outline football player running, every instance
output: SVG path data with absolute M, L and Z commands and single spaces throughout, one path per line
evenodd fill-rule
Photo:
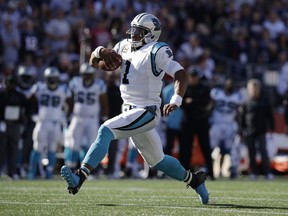
M 106 90 L 107 88 L 105 82 L 101 79 L 95 79 L 95 75 L 96 69 L 92 67 L 87 63 L 83 63 L 80 68 L 80 77 L 75 77 L 70 81 L 69 88 L 72 94 L 73 100 L 73 107 L 69 109 L 73 110 L 70 124 L 68 128 L 67 135 L 64 143 L 65 147 L 64 152 L 65 165 L 74 170 L 78 164 L 78 160 L 82 161 L 91 143 L 95 140 L 99 126 L 100 122 L 100 116 L 107 117 L 108 110 Z M 86 138 L 84 143 L 84 137 Z M 83 154 L 80 152 L 85 152 Z M 83 156 L 81 159 L 81 154 Z
M 45 83 L 36 83 L 33 87 L 33 96 L 35 96 L 38 102 L 38 114 L 35 127 L 33 131 L 33 149 L 31 152 L 30 157 L 28 177 L 31 180 L 35 178 L 37 173 L 37 169 L 41 158 L 46 154 L 49 162 L 46 168 L 46 178 L 51 180 L 56 158 L 56 152 L 57 144 L 63 140 L 62 134 L 62 124 L 66 122 L 65 115 L 63 111 L 63 108 L 66 102 L 71 95 L 66 86 L 60 84 L 60 80 L 59 78 L 60 74 L 59 70 L 55 67 L 49 67 L 44 71 Z
M 143 158 L 150 166 L 161 171 L 171 178 L 182 181 L 193 188 L 198 193 L 201 203 L 207 204 L 209 199 L 209 195 L 205 185 L 206 173 L 199 171 L 195 173 L 185 169 L 176 158 L 164 154 L 163 152 L 161 140 L 155 128 L 160 119 L 161 115 L 160 107 L 161 103 L 160 93 L 162 88 L 162 79 L 165 73 L 173 77 L 175 90 L 169 104 L 165 104 L 163 110 L 163 114 L 167 116 L 181 105 L 183 96 L 185 92 L 187 84 L 187 74 L 181 65 L 177 62 L 173 60 L 173 55 L 172 51 L 166 43 L 161 42 L 157 42 L 161 33 L 161 24 L 158 18 L 151 14 L 147 13 L 140 13 L 131 21 L 131 27 L 126 33 L 131 37 L 118 42 L 113 49 L 114 49 L 117 55 L 109 49 L 99 46 L 92 53 L 90 59 L 90 64 L 94 67 L 99 67 L 98 63 L 104 60 L 107 68 L 113 68 L 119 60 L 118 53 L 122 58 L 122 63 L 119 69 L 121 73 L 121 80 L 120 89 L 123 102 L 121 114 L 104 122 L 99 129 L 96 140 L 91 146 L 82 162 L 81 166 L 75 174 L 66 166 L 61 167 L 61 174 L 68 185 L 68 192 L 72 194 L 76 194 L 87 177 L 105 156 L 108 150 L 111 140 L 131 137 L 136 147 Z

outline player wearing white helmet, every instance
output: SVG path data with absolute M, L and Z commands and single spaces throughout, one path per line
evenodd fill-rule
M 210 139 L 211 148 L 214 149 L 217 147 L 220 147 L 221 158 L 220 163 L 220 168 L 221 168 L 224 156 L 227 154 L 230 155 L 231 160 L 230 177 L 233 178 L 237 176 L 237 168 L 239 164 L 240 160 L 240 150 L 239 141 L 236 135 L 239 129 L 236 119 L 238 111 L 238 107 L 243 103 L 243 98 L 239 91 L 234 90 L 234 82 L 230 79 L 227 79 L 223 88 L 216 87 L 211 90 L 210 95 L 214 102 L 214 106 L 211 118 Z
M 78 165 L 79 159 L 82 161 L 81 155 L 85 155 L 91 143 L 95 140 L 99 126 L 101 116 L 106 116 L 108 111 L 107 110 L 107 106 L 106 85 L 104 81 L 100 79 L 95 79 L 95 74 L 96 70 L 87 63 L 83 63 L 80 68 L 80 77 L 74 77 L 69 84 L 69 88 L 72 94 L 73 100 L 73 108 L 70 109 L 73 110 L 71 121 L 66 135 L 64 144 L 65 148 L 64 152 L 65 164 L 69 167 L 73 169 Z M 79 154 L 82 150 L 84 153 Z M 86 138 L 84 143 L 84 138 Z
M 30 179 L 34 179 L 37 171 L 37 167 L 41 159 L 46 153 L 49 163 L 46 168 L 46 178 L 52 178 L 52 174 L 55 163 L 56 157 L 56 151 L 57 145 L 62 139 L 62 123 L 66 121 L 64 111 L 63 111 L 66 101 L 71 95 L 67 87 L 60 84 L 59 77 L 60 74 L 58 69 L 55 67 L 49 67 L 44 71 L 45 83 L 36 83 L 33 87 L 33 94 L 36 98 L 38 102 L 38 114 L 36 123 L 35 127 L 33 131 L 33 149 L 30 156 L 30 160 L 28 178 Z
M 130 38 L 127 40 L 123 40 L 116 44 L 113 50 L 99 46 L 91 53 L 90 64 L 95 67 L 104 67 L 111 70 L 122 62 L 119 68 L 121 75 L 120 91 L 124 103 L 122 107 L 123 113 L 104 122 L 99 129 L 97 137 L 95 141 L 91 146 L 83 161 L 81 167 L 74 175 L 69 168 L 64 165 L 61 169 L 61 174 L 68 184 L 68 191 L 74 195 L 78 192 L 82 184 L 90 173 L 99 163 L 107 153 L 111 140 L 130 137 L 141 155 L 149 165 L 163 172 L 170 177 L 184 182 L 198 193 L 203 204 L 207 204 L 209 197 L 207 190 L 204 183 L 206 178 L 205 172 L 200 171 L 193 173 L 185 169 L 176 158 L 163 154 L 161 139 L 155 129 L 161 117 L 160 107 L 161 103 L 160 95 L 162 87 L 162 79 L 166 73 L 174 78 L 175 90 L 169 104 L 164 105 L 163 114 L 168 115 L 180 106 L 187 86 L 187 74 L 181 65 L 177 62 L 173 60 L 173 55 L 172 51 L 166 43 L 161 42 L 157 42 L 161 33 L 161 24 L 158 18 L 151 14 L 147 13 L 140 13 L 131 21 L 131 27 L 127 32 Z

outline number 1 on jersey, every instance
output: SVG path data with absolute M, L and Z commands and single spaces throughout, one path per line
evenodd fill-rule
M 125 66 L 125 71 L 123 75 L 122 82 L 122 84 L 129 84 L 129 80 L 127 79 L 127 75 L 128 75 L 131 63 L 128 59 L 125 63 L 126 67 Z

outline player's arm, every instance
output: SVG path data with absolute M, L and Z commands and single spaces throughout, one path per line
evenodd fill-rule
M 184 95 L 188 84 L 187 79 L 187 74 L 185 70 L 183 69 L 180 70 L 175 73 L 174 82 L 174 94 L 176 94 L 182 97 L 182 99 Z
M 114 70 L 118 68 L 122 61 L 122 57 L 114 50 L 109 48 L 106 48 L 102 46 L 98 46 L 91 54 L 89 61 L 89 63 L 92 67 L 96 68 L 100 68 L 109 71 Z
M 173 60 L 173 53 L 169 46 L 164 43 L 160 44 L 160 45 L 159 49 L 153 47 L 151 56 L 155 62 L 155 67 L 152 67 L 152 71 L 154 75 L 160 74 L 163 70 L 164 71 L 169 75 L 174 78 L 174 93 L 169 103 L 170 104 L 165 104 L 163 107 L 163 115 L 166 116 L 176 109 L 181 106 L 182 102 L 182 99 L 185 93 L 187 86 L 187 74 L 183 67 L 176 61 Z
M 176 109 L 181 106 L 182 102 L 182 99 L 184 95 L 188 84 L 187 81 L 187 74 L 185 70 L 183 69 L 181 69 L 177 71 L 174 76 L 174 93 L 169 103 L 170 104 L 165 104 L 163 108 L 163 115 L 166 116 L 168 115 Z
M 74 106 L 74 98 L 75 94 L 73 90 L 74 88 L 75 82 L 74 84 L 75 80 L 76 79 L 72 79 L 69 83 L 67 87 L 66 85 L 65 92 L 66 96 L 65 101 L 66 106 L 65 108 L 67 120 L 70 121 L 71 116 L 73 112 Z
M 72 96 L 66 98 L 66 101 L 65 101 L 67 105 L 67 111 L 66 109 L 67 114 L 67 118 L 68 120 L 73 112 L 74 106 L 73 94 Z

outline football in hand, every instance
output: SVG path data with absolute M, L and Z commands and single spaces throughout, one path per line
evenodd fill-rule
M 120 67 L 122 63 L 122 56 L 118 54 L 118 53 L 111 49 L 107 49 L 106 47 L 105 53 L 105 57 L 101 59 L 98 63 L 98 67 L 103 70 L 108 71 L 113 71 Z

